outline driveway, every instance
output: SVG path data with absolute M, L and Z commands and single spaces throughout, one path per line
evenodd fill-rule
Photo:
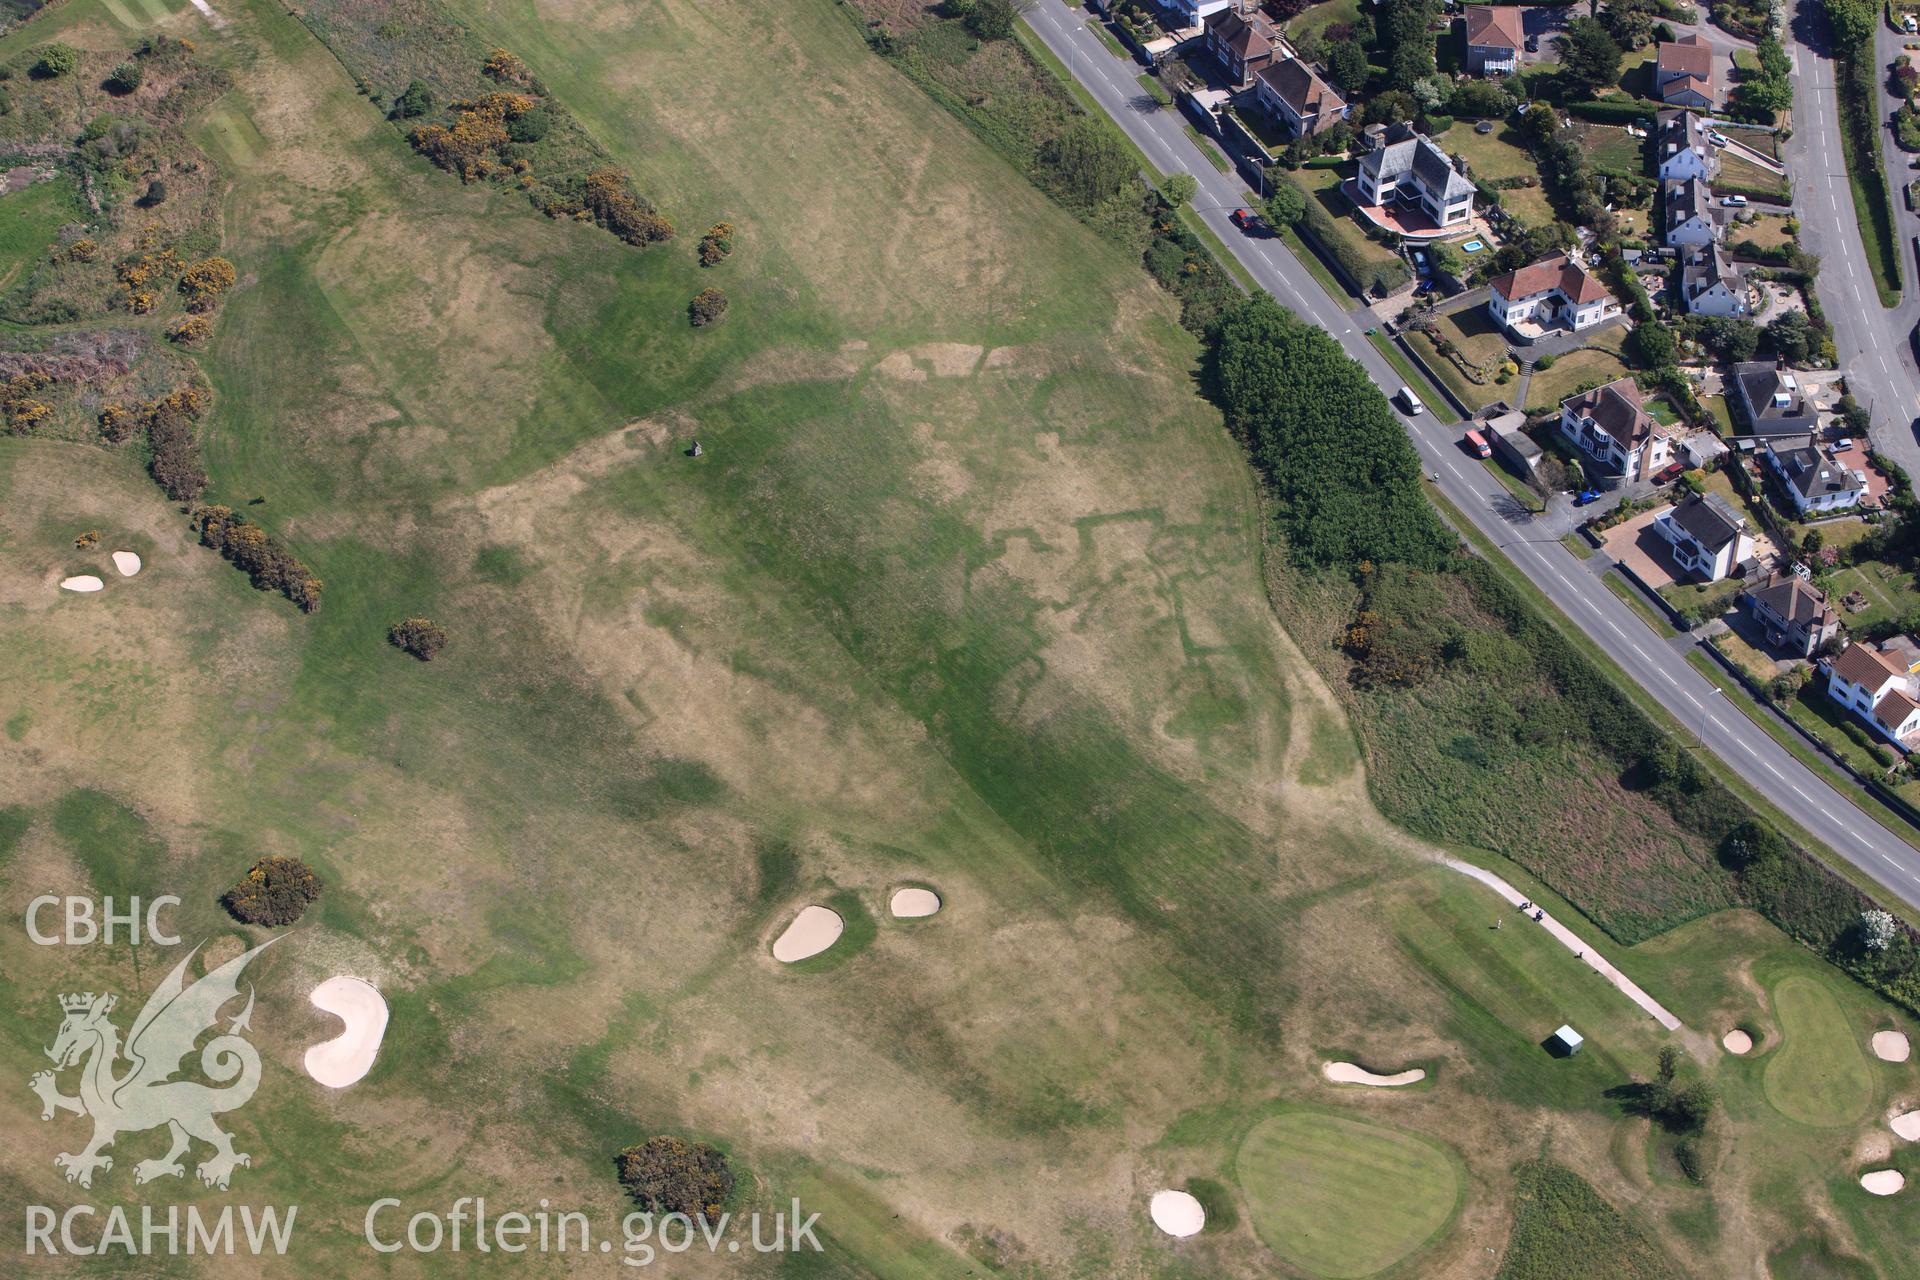
M 1657 591 L 1683 579 L 1683 572 L 1672 558 L 1670 543 L 1652 527 L 1656 518 L 1672 508 L 1669 504 L 1637 515 L 1607 530 L 1602 538 L 1605 553 L 1616 562 L 1632 570 L 1648 587 Z

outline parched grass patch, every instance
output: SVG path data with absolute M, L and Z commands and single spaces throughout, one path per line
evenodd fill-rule
M 1747 192 L 1762 192 L 1784 197 L 1788 190 L 1788 182 L 1784 177 L 1728 150 L 1722 150 L 1720 170 L 1712 185 L 1717 189 L 1722 187 Z
M 1446 133 L 1443 143 L 1446 149 L 1467 160 L 1474 178 L 1482 183 L 1520 177 L 1530 177 L 1536 180 L 1533 186 L 1498 189 L 1501 206 L 1530 225 L 1543 226 L 1553 221 L 1553 213 L 1543 187 L 1538 183 L 1539 167 L 1512 126 L 1501 124 L 1490 134 L 1480 134 L 1464 122 Z
M 1294 1111 L 1269 1117 L 1249 1131 L 1238 1152 L 1236 1167 L 1255 1230 L 1271 1250 L 1292 1264 L 1331 1280 L 1370 1276 L 1396 1264 L 1435 1239 L 1454 1216 L 1462 1195 L 1457 1159 L 1438 1143 L 1418 1135 L 1330 1113 Z
M 1766 1097 L 1776 1110 L 1801 1124 L 1834 1128 L 1859 1121 L 1871 1103 L 1873 1089 L 1869 1066 L 1860 1046 L 1860 1035 L 1850 1023 L 1832 993 L 1819 980 L 1802 974 L 1783 978 L 1771 991 L 1783 1042 L 1766 1066 L 1764 1085 Z
M 1646 172 L 1644 140 L 1629 135 L 1624 127 L 1576 121 L 1575 129 L 1595 168 L 1603 172 L 1636 175 Z

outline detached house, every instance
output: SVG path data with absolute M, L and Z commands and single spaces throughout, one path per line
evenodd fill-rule
M 1467 7 L 1465 22 L 1466 66 L 1469 72 L 1482 75 L 1513 74 L 1517 69 L 1520 51 L 1524 43 L 1522 14 L 1520 8 L 1509 6 L 1476 5 Z
M 1674 557 L 1680 567 L 1708 583 L 1723 580 L 1752 555 L 1754 540 L 1743 518 L 1716 494 L 1696 494 L 1656 516 L 1652 527 L 1669 542 Z
M 1563 253 L 1497 277 L 1489 283 L 1488 312 L 1519 341 L 1531 342 L 1548 330 L 1562 328 L 1578 333 L 1622 313 L 1620 304 L 1596 276 Z
M 1796 657 L 1805 658 L 1812 656 L 1839 633 L 1839 619 L 1822 592 L 1795 574 L 1775 574 L 1764 586 L 1751 589 L 1742 595 L 1742 602 L 1764 631 L 1769 644 Z
M 1795 374 L 1774 362 L 1753 361 L 1736 364 L 1732 371 L 1732 400 L 1742 409 L 1746 422 L 1744 434 L 1767 437 L 1813 434 L 1818 426 L 1818 408 L 1801 387 Z
M 1815 445 L 1810 437 L 1790 438 L 1768 440 L 1765 458 L 1800 517 L 1846 510 L 1857 506 L 1868 494 L 1865 472 L 1841 466 L 1831 452 Z
M 1717 243 L 1722 228 L 1711 204 L 1711 192 L 1703 180 L 1694 178 L 1663 183 L 1665 218 L 1664 243 L 1670 247 L 1702 246 Z
M 1625 377 L 1561 402 L 1560 434 L 1605 471 L 1628 481 L 1645 479 L 1664 467 L 1672 458 L 1672 441 L 1659 423 L 1644 410 L 1642 394 L 1632 377 Z
M 1233 6 L 1235 0 L 1159 0 L 1160 6 L 1177 29 L 1199 27 L 1209 17 Z
M 1472 217 L 1475 188 L 1471 180 L 1457 170 L 1447 152 L 1404 122 L 1388 129 L 1380 145 L 1360 159 L 1357 183 L 1364 205 L 1381 206 L 1393 199 L 1418 204 L 1438 227 L 1445 227 L 1466 223 Z
M 1657 43 L 1655 66 L 1655 93 L 1660 100 L 1672 106 L 1709 110 L 1715 106 L 1715 94 L 1712 51 L 1698 35 L 1689 34 L 1676 41 Z
M 1349 108 L 1345 100 L 1306 63 L 1294 56 L 1275 61 L 1259 71 L 1255 80 L 1256 98 L 1273 116 L 1296 137 L 1313 137 L 1346 118 Z
M 1911 750 L 1920 734 L 1920 701 L 1916 701 L 1911 667 L 1900 647 L 1890 641 L 1878 647 L 1862 642 L 1853 642 L 1827 662 L 1827 696 L 1859 715 L 1871 728 L 1904 750 Z
M 1276 43 L 1280 38 L 1279 30 L 1258 7 L 1235 5 L 1207 17 L 1205 21 L 1205 45 L 1224 70 L 1234 89 L 1243 90 L 1250 86 L 1259 72 L 1273 62 L 1276 56 Z
M 1717 317 L 1738 317 L 1747 315 L 1751 309 L 1749 292 L 1744 278 L 1718 244 L 1694 249 L 1682 271 L 1681 292 L 1689 314 Z
M 1659 177 L 1664 183 L 1711 179 L 1719 168 L 1719 151 L 1707 142 L 1701 117 L 1691 110 L 1665 110 L 1657 113 L 1655 138 Z

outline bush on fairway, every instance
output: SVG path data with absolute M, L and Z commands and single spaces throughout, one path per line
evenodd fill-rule
M 1425 1138 L 1329 1113 L 1296 1111 L 1271 1116 L 1254 1127 L 1243 1141 L 1235 1164 L 1255 1230 L 1272 1251 L 1304 1270 L 1330 1278 L 1364 1277 L 1396 1264 L 1431 1241 L 1452 1218 L 1461 1192 L 1455 1160 L 1446 1150 Z
M 446 646 L 447 638 L 444 629 L 430 619 L 422 617 L 411 617 L 393 625 L 389 631 L 389 642 L 422 661 L 430 661 Z
M 246 924 L 280 927 L 295 923 L 322 893 L 323 883 L 305 863 L 294 857 L 272 856 L 259 860 L 245 876 L 222 895 L 221 903 L 234 918 Z
M 1829 1127 L 1853 1124 L 1864 1115 L 1872 1099 L 1872 1078 L 1856 1032 L 1832 993 L 1818 980 L 1808 975 L 1794 975 L 1781 980 L 1771 992 L 1783 1043 L 1766 1066 L 1763 1085 L 1769 1102 L 1785 1116 L 1807 1125 Z
M 689 305 L 690 322 L 695 327 L 705 327 L 718 322 L 725 314 L 729 302 L 722 291 L 710 287 L 702 290 L 692 300 Z
M 640 1207 L 651 1212 L 684 1214 L 690 1217 L 713 1217 L 722 1212 L 736 1181 L 723 1153 L 709 1144 L 663 1135 L 623 1149 L 616 1158 L 619 1180 Z

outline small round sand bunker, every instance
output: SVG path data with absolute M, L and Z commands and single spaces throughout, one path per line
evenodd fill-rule
M 1748 1032 L 1736 1028 L 1726 1033 L 1722 1040 L 1723 1047 L 1726 1052 L 1735 1055 L 1744 1055 L 1752 1051 L 1753 1045 L 1752 1037 Z
M 1889 1062 L 1904 1062 L 1908 1060 L 1911 1050 L 1908 1038 L 1902 1031 L 1880 1031 L 1872 1035 L 1871 1048 L 1874 1055 L 1881 1060 Z
M 1426 1075 L 1424 1069 L 1414 1068 L 1391 1075 L 1379 1075 L 1349 1062 L 1327 1062 L 1322 1067 L 1323 1076 L 1334 1083 L 1360 1085 L 1372 1087 L 1398 1087 L 1412 1084 L 1424 1079 Z
M 1920 1142 L 1920 1110 L 1911 1110 L 1893 1117 L 1888 1122 L 1895 1136 L 1907 1141 Z
M 890 900 L 889 909 L 894 918 L 913 919 L 929 917 L 940 911 L 942 902 L 938 894 L 929 889 L 918 887 L 904 887 L 895 891 Z
M 838 913 L 820 905 L 808 905 L 801 910 L 772 946 L 774 958 L 784 963 L 794 963 L 819 954 L 830 948 L 843 932 L 844 922 Z
M 1161 1190 L 1153 1195 L 1150 1201 L 1150 1215 L 1155 1225 L 1166 1234 L 1178 1238 L 1189 1237 L 1199 1233 L 1205 1226 L 1205 1211 L 1199 1201 L 1189 1193 L 1175 1190 Z
M 335 1038 L 308 1048 L 303 1063 L 309 1075 L 323 1086 L 336 1089 L 348 1087 L 363 1078 L 373 1066 L 388 1023 L 388 1006 L 375 987 L 357 977 L 338 976 L 321 983 L 309 995 L 314 1006 L 341 1019 L 345 1030 Z
M 111 558 L 117 571 L 123 576 L 128 577 L 134 576 L 140 572 L 142 567 L 141 557 L 135 552 L 123 550 L 113 551 Z
M 81 593 L 101 592 L 105 585 L 102 579 L 94 575 L 77 575 L 64 578 L 59 585 L 63 590 Z
M 1870 1172 L 1861 1176 L 1860 1185 L 1869 1193 L 1879 1196 L 1891 1196 L 1901 1191 L 1905 1184 L 1904 1176 L 1899 1170 L 1886 1169 Z

